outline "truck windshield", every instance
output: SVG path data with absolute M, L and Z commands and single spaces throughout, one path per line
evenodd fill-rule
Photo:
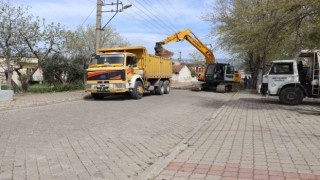
M 113 55 L 110 54 L 106 55 L 101 55 L 99 56 L 101 57 L 92 59 L 91 65 L 107 65 L 112 64 L 110 65 L 115 64 L 124 64 L 124 55 Z

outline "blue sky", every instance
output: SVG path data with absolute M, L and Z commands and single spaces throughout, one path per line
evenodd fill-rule
M 205 15 L 206 12 L 211 11 L 209 7 L 213 5 L 214 0 L 131 0 L 122 0 L 123 5 L 132 4 L 133 6 L 116 15 L 114 19 L 110 23 L 121 35 L 129 41 L 131 45 L 139 45 L 147 47 L 150 54 L 154 53 L 154 47 L 155 43 L 164 39 L 169 35 L 185 29 L 190 29 L 206 44 L 211 44 L 215 45 L 215 40 L 208 38 L 211 29 L 209 23 L 203 21 L 201 17 Z M 9 1 L 14 4 L 27 6 L 32 8 L 28 11 L 32 14 L 41 18 L 45 18 L 47 22 L 59 22 L 68 29 L 73 30 L 83 24 L 88 24 L 95 25 L 96 9 L 96 0 L 14 0 Z M 190 58 L 189 53 L 196 51 L 196 49 L 186 41 L 167 44 L 165 48 L 175 53 L 174 58 L 179 56 L 179 51 L 181 51 L 182 59 Z M 217 59 L 226 58 L 230 57 L 227 53 L 217 48 L 214 48 L 214 53 Z M 107 12 L 103 14 L 103 25 L 112 17 L 113 13 Z M 105 6 L 102 10 L 111 10 L 112 6 Z M 117 0 L 105 0 L 104 2 L 109 4 Z

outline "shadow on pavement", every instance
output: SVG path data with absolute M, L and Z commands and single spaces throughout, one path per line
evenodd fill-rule
M 88 94 L 82 98 L 87 101 L 120 101 L 131 100 L 135 100 L 130 97 L 130 95 L 122 94 L 116 95 L 118 94 L 108 95 L 103 98 L 105 99 L 99 100 L 94 100 L 92 96 L 89 94 Z M 143 98 L 145 98 L 151 95 L 151 93 L 144 93 Z

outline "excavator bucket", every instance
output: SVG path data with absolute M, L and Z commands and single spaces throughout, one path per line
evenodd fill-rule
M 171 58 L 174 54 L 174 53 L 164 48 L 163 48 L 162 44 L 164 43 L 160 42 L 157 42 L 155 48 L 155 55 L 167 58 Z

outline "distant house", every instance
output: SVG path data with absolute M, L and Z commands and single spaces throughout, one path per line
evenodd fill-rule
M 38 63 L 38 59 L 34 58 L 28 58 L 30 59 L 25 59 L 22 63 L 21 61 L 22 68 L 20 71 L 22 74 L 31 73 L 34 71 Z M 5 64 L 3 59 L 0 58 L 0 79 L 1 83 L 6 83 L 6 74 L 5 70 L 7 69 L 6 64 Z M 31 82 L 37 83 L 41 83 L 43 80 L 43 73 L 41 68 L 38 68 L 36 72 L 34 73 L 32 77 Z M 13 80 L 15 84 L 19 85 L 21 84 L 19 80 L 18 81 L 18 76 L 16 72 L 13 72 L 12 79 Z
M 181 65 L 173 65 L 173 70 L 172 81 L 175 82 L 180 82 L 184 83 L 187 82 L 191 82 L 192 80 L 191 72 L 189 68 L 184 64 L 179 64 Z

